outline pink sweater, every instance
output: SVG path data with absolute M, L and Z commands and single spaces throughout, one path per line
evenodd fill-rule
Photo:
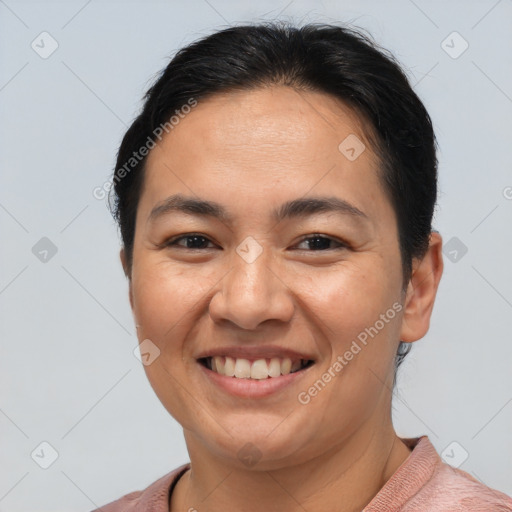
M 362 512 L 456 512 L 460 511 L 481 512 L 489 512 L 512 511 L 512 499 L 503 493 L 485 486 L 466 472 L 452 467 L 442 461 L 428 437 L 425 435 L 418 438 L 406 438 L 401 440 L 413 449 L 409 456 L 401 465 Z M 167 474 L 142 491 L 133 492 L 92 512 L 169 512 L 169 498 L 177 481 L 190 467 L 190 462 Z

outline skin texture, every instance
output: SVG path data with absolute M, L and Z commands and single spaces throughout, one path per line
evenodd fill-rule
M 130 283 L 130 299 L 140 342 L 148 338 L 161 350 L 159 358 L 145 368 L 150 384 L 167 410 L 183 427 L 192 467 L 179 481 L 171 499 L 171 510 L 316 510 L 361 511 L 411 452 L 397 437 L 391 422 L 391 395 L 395 354 L 400 340 L 414 342 L 426 334 L 442 269 L 441 236 L 432 232 L 429 250 L 421 261 L 414 260 L 412 280 L 404 287 L 395 214 L 379 178 L 378 161 L 364 135 L 362 123 L 348 107 L 328 95 L 276 86 L 248 91 L 216 95 L 199 103 L 150 153 L 137 215 L 132 268 L 128 270 L 123 250 L 120 256 Z M 265 398 L 251 399 L 231 396 L 210 382 L 195 357 L 216 346 L 256 346 L 268 343 L 311 354 L 316 362 L 295 383 Z M 269 213 L 284 202 L 303 197 L 335 196 L 360 209 L 367 217 L 327 212 L 275 223 Z M 307 405 L 296 399 L 327 371 L 364 329 L 371 326 L 396 303 L 403 307 Z M 178 194 L 219 202 L 232 217 L 230 223 L 203 216 L 174 213 L 149 221 L 150 211 L 170 195 Z M 350 134 L 355 134 L 367 147 L 353 162 L 340 152 L 338 145 Z M 247 263 L 235 250 L 248 235 L 255 239 L 263 251 L 253 263 Z M 187 249 L 187 239 L 166 248 L 165 240 L 192 232 L 207 237 L 200 249 Z M 247 442 L 256 447 L 260 459 L 249 468 L 237 455 Z M 334 239 L 328 249 L 316 249 L 302 239 L 317 234 Z

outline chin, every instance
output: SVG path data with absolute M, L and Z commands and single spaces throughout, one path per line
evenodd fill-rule
M 227 460 L 231 464 L 240 468 L 259 470 L 278 469 L 299 463 L 309 458 L 307 452 L 314 451 L 314 441 L 318 438 L 305 424 L 290 416 L 256 412 L 239 412 L 223 419 L 217 418 L 218 422 L 209 417 L 208 428 L 198 431 L 196 426 L 193 432 L 194 439 L 200 438 L 203 446 L 209 453 Z

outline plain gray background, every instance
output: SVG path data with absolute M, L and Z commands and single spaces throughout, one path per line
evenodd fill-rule
M 512 307 L 512 167 L 511 163 L 512 107 L 512 1 L 340 1 L 262 0 L 254 4 L 227 0 L 192 0 L 185 2 L 72 1 L 40 2 L 0 0 L 0 223 L 2 231 L 0 270 L 1 343 L 0 372 L 1 511 L 87 511 L 148 484 L 188 460 L 180 426 L 171 418 L 155 396 L 133 351 L 137 344 L 127 293 L 127 285 L 118 259 L 119 237 L 105 202 L 93 198 L 92 190 L 109 178 L 122 135 L 140 107 L 143 92 L 179 47 L 228 25 L 277 18 L 297 22 L 349 22 L 366 29 L 402 62 L 432 117 L 440 147 L 440 196 L 434 225 L 445 238 L 445 269 L 428 336 L 415 344 L 400 373 L 394 404 L 394 425 L 402 438 L 427 434 L 440 455 L 490 486 L 512 495 L 512 350 L 511 329 Z M 52 449 L 42 442 L 49 443 L 59 456 L 52 464 Z

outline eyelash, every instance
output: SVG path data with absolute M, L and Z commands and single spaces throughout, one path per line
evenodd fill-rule
M 335 248 L 315 250 L 306 250 L 306 252 L 323 252 L 330 251 L 338 249 L 347 249 L 350 247 L 347 243 L 337 239 L 320 234 L 315 233 L 307 236 L 301 239 L 298 243 L 298 245 L 308 240 L 317 239 L 327 240 L 339 245 L 339 247 Z M 189 233 L 184 235 L 180 235 L 177 237 L 172 238 L 166 241 L 161 245 L 164 247 L 179 247 L 186 250 L 195 251 L 201 251 L 205 248 L 190 248 L 177 245 L 177 242 L 184 239 L 191 238 L 195 237 L 200 238 L 207 240 L 212 243 L 207 237 L 201 234 L 197 233 Z

